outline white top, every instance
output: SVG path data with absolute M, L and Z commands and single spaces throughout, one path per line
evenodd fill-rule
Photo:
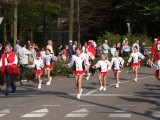
M 55 57 L 55 56 L 51 54 L 47 55 L 47 53 L 44 57 L 45 65 L 51 65 L 52 60 L 55 61 L 57 61 L 57 57 Z
M 106 60 L 105 61 L 103 60 L 99 60 L 95 66 L 97 67 L 95 68 L 101 68 L 101 72 L 107 72 L 111 69 L 111 65 L 110 61 Z
M 44 67 L 43 60 L 41 59 L 37 60 L 39 59 L 35 59 L 33 63 L 33 66 L 37 67 L 36 68 L 36 70 L 40 70 Z
M 72 57 L 71 61 L 68 65 L 68 67 L 72 67 L 74 64 L 75 62 L 76 66 L 76 71 L 82 71 L 83 69 L 83 61 L 85 65 L 86 61 L 86 60 L 84 56 L 84 55 L 81 54 L 80 56 L 74 55 Z
M 111 48 L 110 50 L 113 57 L 116 51 L 116 48 Z
M 120 57 L 116 58 L 118 57 L 113 57 L 111 61 L 111 67 L 114 63 L 114 68 L 112 69 L 117 70 L 118 70 L 122 67 L 123 67 L 124 62 L 123 58 Z
M 130 61 L 133 60 L 133 63 L 138 63 L 139 59 L 140 57 L 140 59 L 144 59 L 145 57 L 139 52 L 134 52 L 136 53 L 131 53 L 130 57 L 128 61 L 128 62 L 132 62 Z
M 122 51 L 129 52 L 130 51 L 130 47 L 128 45 L 124 44 L 122 48 L 124 50 Z
M 95 59 L 94 55 L 90 52 L 86 52 L 88 53 L 84 53 L 84 57 L 86 60 L 85 66 L 86 65 L 90 66 L 88 65 L 90 65 L 89 60 L 94 60 Z

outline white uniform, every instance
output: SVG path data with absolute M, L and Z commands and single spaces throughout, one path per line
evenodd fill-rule
M 113 57 L 111 61 L 111 66 L 114 65 L 114 68 L 113 68 L 115 72 L 118 71 L 116 72 L 121 71 L 122 66 L 123 68 L 124 60 L 120 57 L 116 58 L 118 57 Z
M 43 68 L 48 69 L 52 69 L 53 68 L 52 61 L 57 61 L 57 57 L 55 57 L 55 56 L 51 54 L 47 55 L 47 53 L 44 57 L 44 61 L 45 67 Z
M 41 59 L 38 60 L 37 58 L 36 61 L 35 59 L 33 63 L 36 69 L 37 70 L 41 70 L 44 66 L 43 60 Z
M 111 69 L 111 65 L 110 61 L 106 60 L 105 61 L 103 60 L 99 60 L 95 66 L 97 67 L 95 68 L 100 68 L 100 74 L 103 73 L 107 73 L 108 75 L 108 71 Z
M 94 60 L 95 59 L 94 55 L 90 52 L 86 52 L 88 53 L 84 53 L 84 56 L 86 60 L 85 66 L 86 65 L 88 66 L 91 65 L 90 60 Z
M 133 54 L 132 52 L 128 61 L 128 62 L 132 62 L 130 61 L 133 60 L 133 63 L 138 63 L 139 62 L 139 58 L 142 59 L 146 58 L 139 52 L 134 52 Z
M 83 71 L 83 62 L 85 64 L 86 63 L 86 59 L 85 59 L 84 55 L 76 56 L 78 55 L 73 55 L 71 61 L 68 65 L 68 67 L 72 67 L 74 64 L 75 62 L 75 71 Z

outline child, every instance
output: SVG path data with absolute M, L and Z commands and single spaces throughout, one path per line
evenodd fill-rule
M 67 50 L 63 50 L 61 54 L 61 56 L 62 60 L 66 61 L 67 60 L 66 51 Z
M 85 70 L 85 66 L 86 60 L 84 57 L 85 56 L 81 54 L 81 50 L 80 48 L 76 48 L 75 50 L 76 54 L 72 56 L 72 59 L 70 63 L 64 66 L 71 67 L 69 68 L 73 67 L 74 73 L 72 74 L 74 74 L 76 86 L 78 90 L 77 99 L 80 99 L 83 89 L 82 88 L 82 78 Z
M 41 89 L 41 82 L 42 84 L 41 76 L 43 73 L 42 67 L 43 68 L 44 67 L 43 60 L 42 61 L 40 53 L 38 53 L 36 58 L 33 63 L 33 67 L 35 67 L 35 69 L 36 79 L 37 79 L 39 84 L 38 85 L 38 89 Z
M 138 53 L 138 48 L 136 45 L 133 49 L 134 52 L 132 53 L 131 54 L 127 64 L 127 67 L 132 60 L 132 65 L 133 71 L 135 75 L 135 77 L 134 81 L 137 82 L 138 73 L 138 69 L 140 66 L 139 58 L 140 59 L 144 59 L 145 58 L 139 51 Z
M 106 91 L 106 78 L 108 74 L 108 72 L 111 68 L 111 64 L 106 58 L 106 54 L 102 53 L 101 56 L 101 60 L 98 61 L 95 66 L 92 67 L 95 68 L 100 68 L 99 75 L 98 79 L 99 79 L 100 86 L 99 91 L 103 91 L 101 90 Z M 103 79 L 103 84 L 102 82 Z M 103 85 L 104 82 L 104 87 Z
M 155 65 L 153 61 L 153 58 L 149 58 L 147 61 L 146 65 L 149 67 L 155 67 Z
M 119 75 L 121 71 L 122 66 L 123 68 L 124 60 L 120 57 L 119 56 L 119 51 L 116 51 L 113 58 L 112 57 L 111 64 L 111 68 L 113 64 L 114 77 L 115 75 L 116 82 L 116 86 L 114 87 L 119 88 Z
M 48 83 L 47 81 L 46 85 L 50 85 L 51 83 L 52 77 L 50 76 L 50 72 L 53 68 L 53 61 L 57 61 L 57 57 L 56 57 L 52 54 L 51 53 L 50 49 L 46 49 L 46 56 L 45 54 L 44 59 L 45 63 L 44 61 L 45 65 L 44 67 L 45 71 L 45 75 L 47 75 L 48 79 Z
M 92 63 L 92 59 L 93 61 L 95 57 L 94 56 L 91 52 L 89 52 L 88 48 L 85 48 L 85 50 L 84 57 L 85 57 L 87 62 L 86 63 L 85 65 L 87 74 L 86 80 L 89 80 L 90 76 L 90 67 Z
M 113 57 L 116 51 L 116 44 L 113 44 L 113 46 L 110 50 Z

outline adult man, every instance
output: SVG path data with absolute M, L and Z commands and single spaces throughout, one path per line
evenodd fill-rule
M 16 87 L 12 78 L 13 74 L 12 69 L 9 68 L 17 68 L 18 59 L 17 58 L 16 53 L 11 50 L 11 46 L 10 45 L 6 45 L 5 48 L 5 54 L 4 52 L 1 56 L 0 64 L 2 75 L 6 74 L 7 83 L 6 88 L 6 90 L 4 94 L 7 95 L 9 95 L 10 89 L 10 88 L 12 89 L 11 93 L 14 93 L 16 91 Z
M 77 41 L 74 41 L 74 43 L 72 47 L 73 47 L 73 51 L 75 52 L 75 50 L 78 44 Z
M 19 39 L 18 41 L 17 39 L 16 44 L 14 47 L 14 51 L 17 52 L 19 48 L 20 49 L 21 48 L 20 43 Z
M 69 41 L 68 50 L 68 54 L 69 58 L 72 58 L 72 56 L 74 53 L 73 49 L 72 40 Z
M 19 60 L 21 70 L 21 74 L 20 77 L 21 81 L 27 81 L 26 78 L 25 79 L 27 69 L 28 61 L 29 58 L 28 58 L 31 53 L 30 51 L 26 49 L 26 45 L 24 44 L 22 44 L 22 48 L 19 49 L 17 53 Z
M 142 42 L 141 46 L 140 44 L 140 52 L 143 56 L 145 53 L 145 42 Z
M 103 53 L 107 54 L 106 55 L 107 58 L 108 56 L 108 55 L 110 47 L 108 45 L 108 40 L 104 40 L 104 44 L 102 45 L 103 51 Z

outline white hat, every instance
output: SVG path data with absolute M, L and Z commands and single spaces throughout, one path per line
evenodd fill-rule
M 154 41 L 157 41 L 159 39 L 155 38 Z
M 71 43 L 72 41 L 73 40 L 68 41 Z

